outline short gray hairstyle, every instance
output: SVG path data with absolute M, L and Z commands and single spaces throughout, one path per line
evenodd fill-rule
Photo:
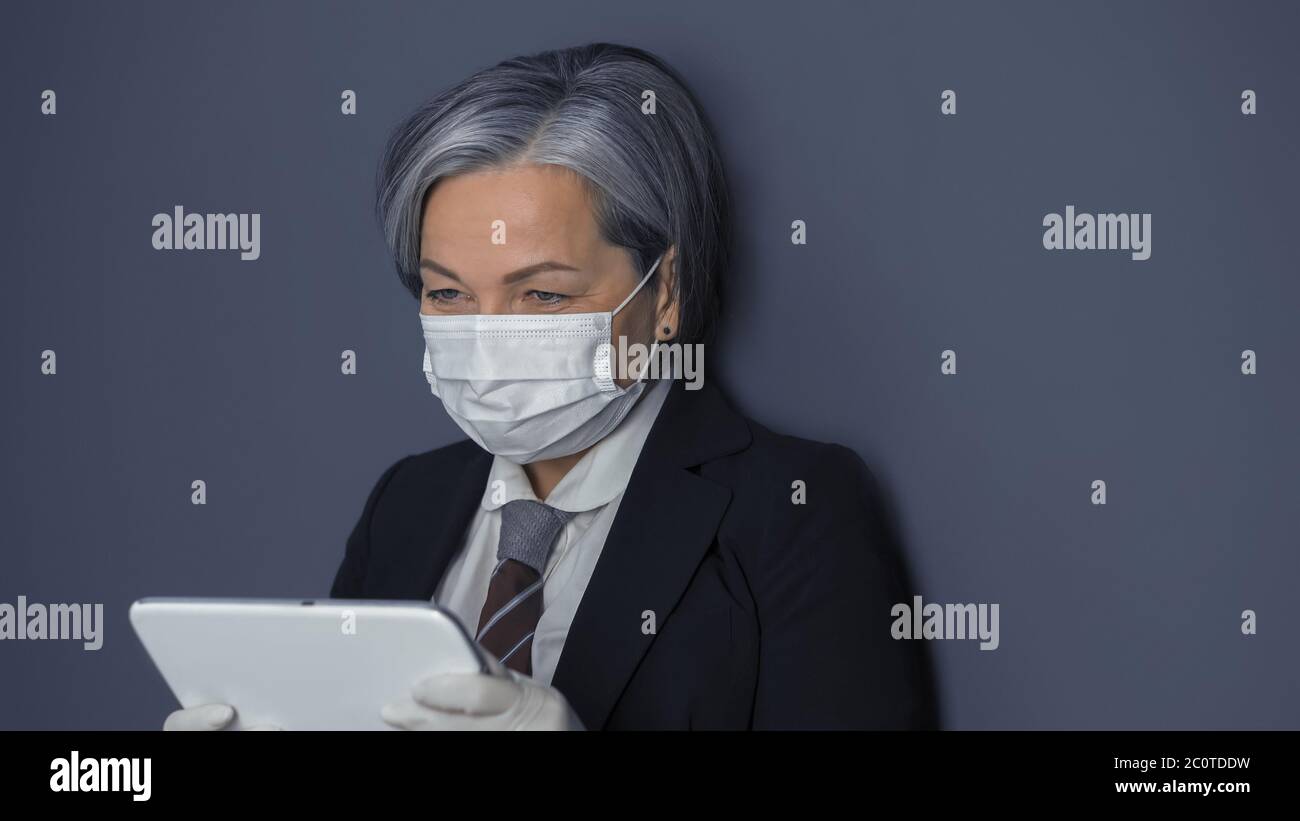
M 586 180 L 593 197 L 596 220 L 606 241 L 628 249 L 639 271 L 646 272 L 657 256 L 675 245 L 681 342 L 701 341 L 709 337 L 720 309 L 721 283 L 731 253 L 730 199 L 716 139 L 696 98 L 669 65 L 647 51 L 614 44 L 597 43 L 507 60 L 473 75 L 434 98 L 405 120 L 391 136 L 380 166 L 377 183 L 377 213 L 402 283 L 419 299 L 422 285 L 419 270 L 420 225 L 427 195 L 439 178 L 521 162 L 562 165 Z M 655 113 L 642 113 L 644 91 L 654 92 Z

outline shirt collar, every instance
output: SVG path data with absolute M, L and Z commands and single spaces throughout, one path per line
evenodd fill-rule
M 522 466 L 499 456 L 494 457 L 481 503 L 483 510 L 496 510 L 508 502 L 520 499 L 540 501 L 558 509 L 575 513 L 596 509 L 610 502 L 625 490 L 646 439 L 671 386 L 671 380 L 662 380 L 650 387 L 616 429 L 591 448 L 561 480 L 545 500 L 538 500 Z

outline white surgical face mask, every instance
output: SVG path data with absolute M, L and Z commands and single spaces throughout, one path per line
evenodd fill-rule
M 625 300 L 612 311 L 593 313 L 489 315 L 420 315 L 425 343 L 423 370 L 433 393 L 441 399 L 447 412 L 467 435 L 487 451 L 519 464 L 570 455 L 592 446 L 618 426 L 646 387 L 642 378 L 626 390 L 614 383 L 612 333 L 614 316 L 633 299 L 657 269 L 661 256 Z

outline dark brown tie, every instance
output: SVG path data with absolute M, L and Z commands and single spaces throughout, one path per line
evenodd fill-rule
M 496 565 L 490 581 L 476 636 L 478 642 L 508 667 L 530 676 L 532 639 L 542 612 L 542 575 L 557 536 L 564 525 L 575 514 L 555 509 L 534 500 L 515 500 L 502 506 Z

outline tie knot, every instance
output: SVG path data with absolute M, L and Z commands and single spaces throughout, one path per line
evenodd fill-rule
M 532 568 L 538 575 L 542 574 L 556 537 L 566 522 L 575 515 L 570 512 L 562 511 L 533 500 L 516 500 L 506 503 L 502 508 L 501 527 L 497 555 L 498 560 L 513 559 Z

